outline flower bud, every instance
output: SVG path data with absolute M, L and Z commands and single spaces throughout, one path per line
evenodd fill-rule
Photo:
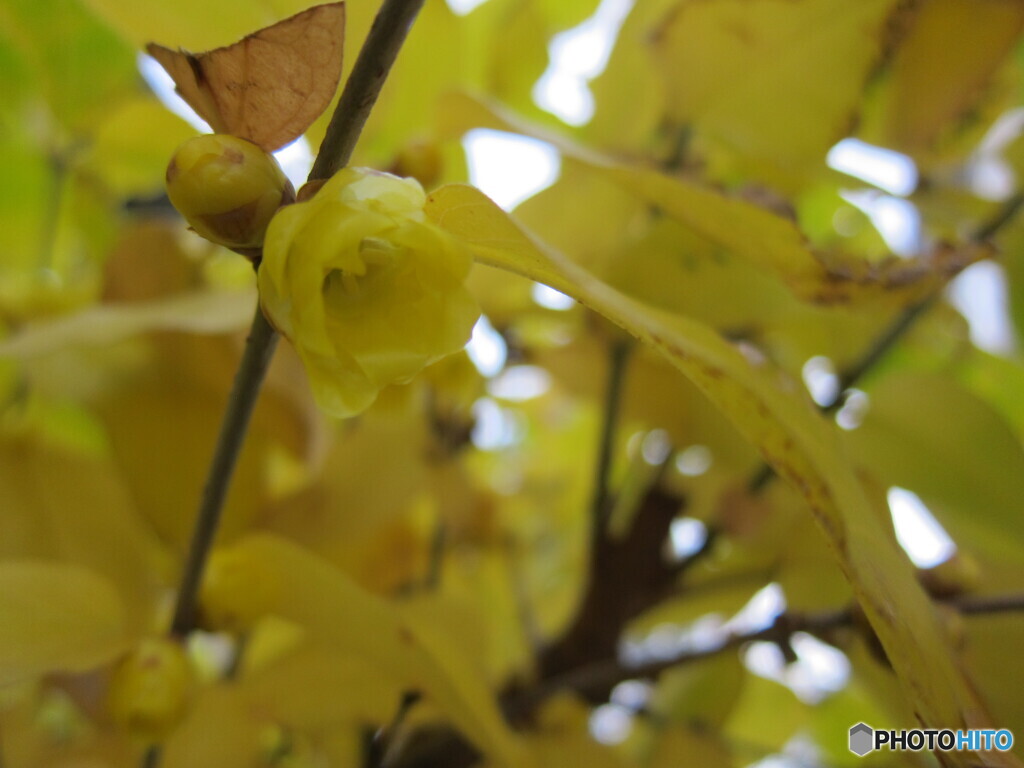
M 238 250 L 258 249 L 262 244 L 267 227 L 278 208 L 294 200 L 294 189 L 274 157 L 249 141 L 226 134 L 206 134 L 189 139 L 176 150 L 167 168 L 166 177 L 167 192 L 172 203 L 198 234 L 213 242 Z
M 108 703 L 111 715 L 118 724 L 130 733 L 147 741 L 158 741 L 167 735 L 185 714 L 193 685 L 193 673 L 184 649 L 175 641 L 163 638 L 151 638 L 142 641 L 137 648 L 121 661 L 114 671 L 110 684 Z

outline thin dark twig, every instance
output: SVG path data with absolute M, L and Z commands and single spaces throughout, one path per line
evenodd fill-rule
M 339 169 L 347 165 L 357 140 L 411 26 L 425 0 L 385 0 L 372 26 L 353 68 L 326 133 L 310 176 L 311 180 L 329 178 Z
M 615 659 L 603 661 L 577 668 L 549 679 L 523 693 L 506 704 L 505 711 L 510 718 L 522 717 L 543 701 L 562 691 L 572 691 L 585 695 L 589 690 L 602 689 L 627 679 L 656 677 L 667 669 L 708 658 L 757 640 L 778 640 L 783 632 L 790 634 L 796 631 L 823 632 L 852 623 L 853 613 L 850 608 L 802 616 L 781 614 L 771 626 L 752 632 L 730 634 L 711 646 L 682 652 L 669 658 L 638 665 L 627 665 Z
M 1024 594 L 1006 594 L 1002 595 L 966 596 L 954 600 L 946 601 L 947 605 L 954 607 L 964 615 L 974 615 L 1024 611 Z
M 511 718 L 522 718 L 551 696 L 562 691 L 571 691 L 585 695 L 590 690 L 603 689 L 628 679 L 654 678 L 669 669 L 709 658 L 730 650 L 734 650 L 754 641 L 782 642 L 795 632 L 805 632 L 818 635 L 855 624 L 857 615 L 852 607 L 809 614 L 788 613 L 780 614 L 770 626 L 752 632 L 735 632 L 724 637 L 716 644 L 697 649 L 686 650 L 668 658 L 637 665 L 625 664 L 615 658 L 579 667 L 544 681 L 534 688 L 520 692 L 504 704 L 505 713 Z M 969 595 L 948 599 L 940 602 L 966 615 L 986 615 L 1014 612 L 1024 612 L 1024 593 L 976 596 Z
M 140 768 L 157 768 L 161 758 L 161 748 L 157 745 L 152 745 L 146 749 L 140 764 Z
M 616 435 L 627 364 L 631 343 L 626 340 L 612 341 L 609 351 L 609 362 L 603 411 L 603 418 L 594 477 L 591 507 L 595 540 L 603 534 L 610 511 L 609 475 L 611 470 L 613 449 Z
M 1011 222 L 1024 204 L 1024 191 L 1019 191 L 1004 202 L 990 219 L 978 226 L 970 236 L 972 242 L 983 242 L 990 239 Z
M 195 524 L 175 608 L 171 629 L 173 635 L 183 637 L 194 627 L 198 590 L 209 554 L 222 516 L 223 507 L 230 481 L 240 453 L 258 394 L 276 346 L 277 335 L 264 316 L 261 309 L 257 307 L 242 359 L 234 380 Z

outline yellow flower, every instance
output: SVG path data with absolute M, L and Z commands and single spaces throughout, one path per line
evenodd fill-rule
M 249 141 L 228 134 L 205 134 L 188 139 L 175 152 L 167 168 L 166 179 L 167 192 L 172 203 L 198 234 L 216 243 L 235 249 L 256 249 L 262 244 L 265 231 L 277 208 L 295 198 L 292 186 L 274 157 Z
M 310 200 L 282 208 L 268 227 L 259 277 L 261 304 L 270 322 L 294 344 L 306 367 L 318 403 L 325 411 L 343 418 L 367 409 L 383 386 L 408 381 L 427 365 L 464 347 L 480 311 L 463 284 L 472 262 L 469 252 L 460 243 L 428 221 L 424 216 L 425 193 L 416 181 L 364 169 L 345 168 L 328 181 Z

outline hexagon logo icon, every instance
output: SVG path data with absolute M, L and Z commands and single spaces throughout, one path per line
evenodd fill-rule
M 862 721 L 849 729 L 849 750 L 855 754 L 862 757 L 873 750 L 873 729 Z

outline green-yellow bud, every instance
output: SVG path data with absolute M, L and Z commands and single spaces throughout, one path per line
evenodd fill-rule
M 166 174 L 167 193 L 172 203 L 196 232 L 207 239 L 230 248 L 242 250 L 255 249 L 262 245 L 267 226 L 278 208 L 294 200 L 294 190 L 275 158 L 251 142 L 228 134 L 207 134 L 191 138 L 178 147 L 169 163 Z
M 112 676 L 108 697 L 109 709 L 113 719 L 130 733 L 148 741 L 159 741 L 167 735 L 185 714 L 192 691 L 194 679 L 190 663 L 183 648 L 175 641 L 163 638 L 149 638 L 142 641 L 138 647 L 120 662 Z

